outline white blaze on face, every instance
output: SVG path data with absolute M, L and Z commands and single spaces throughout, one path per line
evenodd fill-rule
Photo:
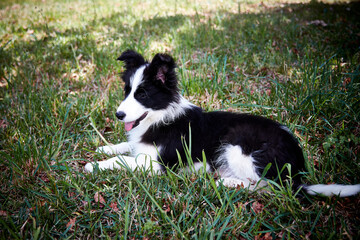
M 138 87 L 143 81 L 143 73 L 146 66 L 147 65 L 144 65 L 137 70 L 131 78 L 130 81 L 131 90 L 129 94 L 126 98 L 120 105 L 117 110 L 117 112 L 123 112 L 126 114 L 123 120 L 125 123 L 125 130 L 129 132 L 132 128 L 136 120 L 137 120 L 146 112 L 146 108 L 142 105 L 135 99 L 134 94 Z

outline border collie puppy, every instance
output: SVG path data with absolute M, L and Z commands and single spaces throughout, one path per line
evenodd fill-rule
M 326 185 L 301 185 L 300 174 L 305 169 L 303 153 L 299 143 L 291 133 L 288 128 L 269 119 L 257 116 L 217 111 L 213 112 L 205 112 L 199 107 L 192 104 L 179 94 L 178 81 L 175 70 L 176 65 L 172 57 L 166 54 L 156 54 L 150 63 L 136 52 L 129 50 L 122 53 L 117 60 L 124 61 L 126 70 L 122 73 L 122 78 L 125 83 L 125 98 L 118 108 L 115 116 L 124 123 L 129 141 L 116 145 L 100 147 L 97 151 L 109 154 L 118 154 L 131 153 L 127 156 L 119 155 L 108 160 L 94 163 L 86 163 L 85 171 L 93 172 L 95 166 L 102 170 L 105 169 L 124 168 L 124 165 L 134 170 L 138 167 L 160 172 L 165 170 L 164 166 L 171 167 L 179 164 L 179 156 L 187 164 L 184 148 L 184 141 L 188 143 L 191 136 L 191 156 L 194 162 L 195 171 L 205 166 L 206 171 L 216 171 L 222 184 L 229 187 L 240 185 L 253 189 L 260 180 L 266 168 L 265 178 L 286 180 L 288 175 L 292 176 L 295 189 L 301 186 L 308 194 L 337 195 L 343 197 L 357 194 L 360 190 L 360 185 L 342 185 L 338 184 Z M 206 163 L 202 162 L 204 151 L 206 158 Z M 291 164 L 291 168 L 283 167 L 287 164 Z

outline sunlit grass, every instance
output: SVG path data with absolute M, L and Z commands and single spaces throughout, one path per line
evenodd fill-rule
M 304 176 L 305 183 L 359 183 L 360 95 L 359 4 L 346 2 L 266 1 L 93 1 L 1 1 L 0 6 L 0 180 L 0 234 L 2 238 L 132 238 L 255 239 L 288 239 L 357 237 L 360 233 L 359 197 L 341 199 L 300 197 L 291 190 L 290 182 L 280 185 L 274 183 L 269 191 L 252 193 L 243 188 L 231 189 L 213 186 L 215 175 L 170 171 L 163 175 L 150 177 L 148 172 L 110 171 L 87 174 L 82 170 L 86 162 L 108 158 L 93 151 L 104 143 L 91 125 L 90 118 L 108 142 L 115 143 L 127 140 L 122 126 L 113 113 L 123 97 L 119 73 L 124 69 L 116 59 L 125 49 L 134 49 L 150 60 L 158 51 L 170 53 L 177 61 L 181 92 L 184 96 L 207 110 L 222 110 L 244 112 L 266 116 L 289 126 L 303 146 L 308 171 Z

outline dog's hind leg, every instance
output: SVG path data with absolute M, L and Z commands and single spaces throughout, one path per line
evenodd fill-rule
M 239 145 L 233 145 L 229 144 L 222 147 L 219 153 L 219 156 L 216 162 L 218 174 L 219 174 L 220 178 L 217 183 L 219 185 L 220 181 L 224 186 L 231 187 L 235 187 L 239 186 L 247 188 L 248 187 L 252 190 L 256 187 L 258 182 L 261 178 L 256 172 L 256 168 L 254 164 L 254 160 L 251 156 L 245 155 Z
M 122 142 L 122 143 L 114 145 L 110 145 L 97 148 L 96 152 L 100 153 L 111 154 L 121 154 L 129 152 L 131 152 L 131 147 L 129 143 L 127 142 Z
M 218 186 L 221 182 L 224 186 L 229 187 L 238 187 L 236 186 L 244 187 L 248 187 L 250 185 L 250 181 L 248 180 L 243 180 L 236 178 L 230 177 L 226 177 L 224 178 L 220 178 L 216 183 Z

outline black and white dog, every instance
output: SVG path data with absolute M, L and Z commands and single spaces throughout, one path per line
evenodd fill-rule
M 149 64 L 141 55 L 133 51 L 129 50 L 122 53 L 118 60 L 123 61 L 126 69 L 122 75 L 122 79 L 125 83 L 125 98 L 118 108 L 115 116 L 124 123 L 128 138 L 128 142 L 124 142 L 117 145 L 100 147 L 97 151 L 109 154 L 121 154 L 129 152 L 132 157 L 123 155 L 99 162 L 86 164 L 85 171 L 93 172 L 95 165 L 100 169 L 122 168 L 124 163 L 133 170 L 139 167 L 147 169 L 151 168 L 155 172 L 161 172 L 165 170 L 164 166 L 172 167 L 179 164 L 179 155 L 185 165 L 187 163 L 184 147 L 184 140 L 188 141 L 191 135 L 191 156 L 194 162 L 194 169 L 198 170 L 203 167 L 208 171 L 216 171 L 221 182 L 226 186 L 243 186 L 253 188 L 260 180 L 266 168 L 265 179 L 286 179 L 291 174 L 295 188 L 302 186 L 307 193 L 314 194 L 348 196 L 357 194 L 360 190 L 360 185 L 342 185 L 338 184 L 326 185 L 301 185 L 299 172 L 304 171 L 304 159 L 301 147 L 288 128 L 267 118 L 245 114 L 238 114 L 226 112 L 205 112 L 199 107 L 192 104 L 180 95 L 178 87 L 178 82 L 175 70 L 176 64 L 171 56 L 164 54 L 156 54 Z M 204 151 L 206 158 L 206 163 L 202 162 Z M 283 168 L 287 164 L 291 164 L 291 168 Z

